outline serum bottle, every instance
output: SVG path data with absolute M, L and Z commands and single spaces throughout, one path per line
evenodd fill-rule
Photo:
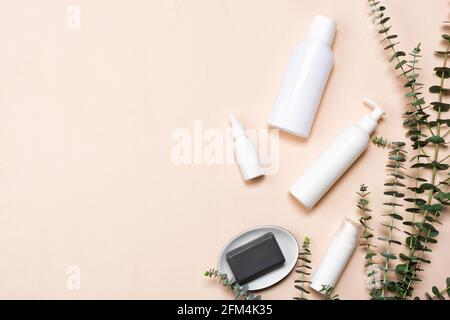
M 371 114 L 360 119 L 358 123 L 349 126 L 345 128 L 315 161 L 304 173 L 290 189 L 291 194 L 308 209 L 313 207 L 329 189 L 358 158 L 368 147 L 370 136 L 375 129 L 380 118 L 384 115 L 384 111 L 377 104 L 364 97 L 364 102 L 373 109 Z
M 310 285 L 311 288 L 318 292 L 322 292 L 326 288 L 334 288 L 339 278 L 344 270 L 354 251 L 359 241 L 361 229 L 360 224 L 347 218 L 345 218 L 340 229 L 336 233 L 325 253 L 321 259 L 319 265 L 313 274 Z
M 308 137 L 319 103 L 333 64 L 334 57 L 331 48 L 335 36 L 336 28 L 336 22 L 328 17 L 320 16 L 315 16 L 305 39 L 296 46 L 292 54 L 268 122 L 271 126 L 300 137 Z

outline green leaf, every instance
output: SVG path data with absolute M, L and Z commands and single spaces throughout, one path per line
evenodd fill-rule
M 403 217 L 398 214 L 394 213 L 391 213 L 388 215 L 394 219 L 399 220 L 403 220 Z
M 403 244 L 399 241 L 395 240 L 391 240 L 388 242 L 393 243 L 397 245 L 401 245 Z
M 428 183 L 424 183 L 420 185 L 420 189 L 421 188 L 425 190 L 430 190 L 435 189 L 435 186 L 432 184 Z
M 381 40 L 380 42 L 383 42 L 387 40 L 391 40 L 399 37 L 397 36 L 399 35 L 390 35 L 386 37 Z
M 395 156 L 391 156 L 387 159 L 394 161 L 405 161 L 405 158 L 403 156 L 393 155 Z
M 430 104 L 434 107 L 433 108 L 435 111 L 446 112 L 450 110 L 450 104 L 445 103 L 441 102 L 433 102 Z
M 378 31 L 379 34 L 387 33 L 391 28 L 391 26 L 388 27 L 384 28 L 383 28 Z
M 395 59 L 403 56 L 406 56 L 405 52 L 401 51 L 396 51 L 391 57 L 389 61 L 390 62 L 391 62 Z M 382 31 L 384 30 L 380 30 Z M 379 32 L 381 33 L 383 32 Z
M 440 233 L 429 223 L 419 223 L 419 222 L 414 224 L 421 230 L 427 233 L 427 236 L 430 237 L 426 239 L 430 242 L 430 240 L 429 238 L 434 238 Z
M 436 161 L 432 161 L 432 162 L 425 165 L 426 168 L 433 169 L 442 170 L 446 170 L 450 167 L 449 166 L 448 164 L 440 163 Z
M 403 198 L 404 196 L 404 194 L 396 191 L 387 191 L 383 193 L 386 195 L 393 196 L 399 198 Z
M 446 280 L 447 290 L 447 294 L 450 298 L 450 278 L 449 276 Z
M 404 275 L 407 269 L 406 266 L 406 264 L 398 264 L 395 269 L 396 272 L 401 275 Z
M 419 106 L 425 104 L 425 102 L 424 98 L 419 98 L 421 99 L 418 99 L 411 103 L 412 106 Z
M 382 256 L 388 259 L 394 260 L 398 258 L 394 255 L 395 254 L 384 252 L 380 254 L 382 255 Z
M 403 261 L 410 261 L 411 259 L 410 257 L 402 253 L 400 253 L 399 256 Z
M 433 286 L 432 289 L 432 293 L 437 297 L 441 299 L 442 299 L 442 296 L 439 290 L 436 286 Z
M 445 143 L 445 139 L 440 136 L 432 136 L 428 138 L 425 140 L 434 144 L 443 144 Z
M 300 291 L 308 294 L 311 292 L 301 286 L 297 285 L 293 286 Z
M 390 186 L 390 187 L 394 186 L 398 186 L 405 187 L 405 185 L 399 182 L 394 182 L 396 183 L 392 182 L 388 182 L 383 185 L 385 186 Z
M 445 79 L 450 77 L 450 68 L 446 67 L 436 67 L 435 66 L 434 71 L 436 71 L 436 75 L 441 78 L 443 78 Z
M 372 258 L 377 255 L 375 254 L 377 253 L 370 252 L 366 254 L 365 259 L 367 260 Z
M 384 24 L 390 20 L 390 17 L 386 17 L 377 23 L 381 24 Z
M 401 61 L 395 65 L 395 69 L 399 69 L 400 68 L 405 64 L 408 62 L 405 60 L 403 60 Z
M 443 94 L 445 95 L 449 93 L 450 91 L 449 89 L 441 87 L 442 86 L 435 85 L 430 87 L 429 90 L 430 93 L 439 94 Z
M 390 202 L 385 202 L 387 203 L 383 203 L 383 205 L 394 207 L 400 207 L 404 206 L 402 204 Z
M 414 199 L 415 198 L 405 198 L 404 201 L 414 203 L 417 205 L 422 205 L 426 204 L 426 201 L 422 199 L 418 198 Z
M 365 199 L 360 199 L 359 202 L 360 205 L 364 206 L 369 204 L 369 201 Z
M 393 48 L 401 42 L 394 42 L 396 43 L 392 43 L 385 47 L 384 50 L 387 50 Z

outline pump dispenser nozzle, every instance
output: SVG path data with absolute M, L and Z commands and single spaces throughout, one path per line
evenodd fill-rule
M 358 123 L 349 125 L 341 131 L 330 145 L 326 148 L 312 165 L 307 168 L 303 174 L 294 184 L 290 189 L 290 193 L 297 199 L 307 208 L 312 208 L 331 187 L 358 158 L 367 148 L 370 140 L 370 136 L 375 129 L 384 112 L 378 105 L 370 100 L 365 98 L 363 101 L 374 109 L 371 114 L 362 117 Z M 357 237 L 356 232 L 346 233 L 346 237 L 351 234 L 353 238 Z M 346 227 L 351 230 L 352 225 L 347 223 Z
M 358 125 L 370 135 L 375 129 L 378 123 L 378 120 L 381 119 L 385 112 L 379 105 L 370 99 L 366 98 L 363 98 L 363 103 L 373 109 L 372 113 L 368 116 L 363 117 L 358 123 Z
M 373 111 L 370 116 L 375 120 L 379 120 L 385 113 L 385 111 L 376 103 L 370 99 L 365 97 L 364 99 L 363 97 L 363 103 L 373 109 Z

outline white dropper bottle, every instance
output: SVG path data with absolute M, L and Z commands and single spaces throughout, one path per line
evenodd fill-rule
M 305 170 L 303 174 L 290 189 L 290 193 L 308 209 L 313 207 L 329 189 L 341 176 L 358 158 L 368 147 L 370 136 L 375 129 L 379 120 L 385 112 L 382 108 L 368 98 L 363 98 L 364 103 L 373 109 L 372 113 L 368 116 L 364 116 L 358 123 L 346 127 L 335 139 L 311 166 Z
M 257 151 L 253 144 L 247 135 L 242 125 L 233 113 L 230 115 L 231 133 L 234 140 L 235 146 L 235 152 L 236 160 L 239 165 L 242 175 L 242 176 L 245 181 L 253 179 L 263 175 L 263 171 L 260 164 L 258 157 Z

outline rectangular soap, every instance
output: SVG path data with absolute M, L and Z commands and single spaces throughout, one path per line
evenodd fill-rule
M 230 267 L 237 282 L 241 285 L 249 282 L 281 266 L 286 261 L 277 242 L 273 233 L 269 232 L 241 246 L 230 251 L 226 255 L 226 259 Z

